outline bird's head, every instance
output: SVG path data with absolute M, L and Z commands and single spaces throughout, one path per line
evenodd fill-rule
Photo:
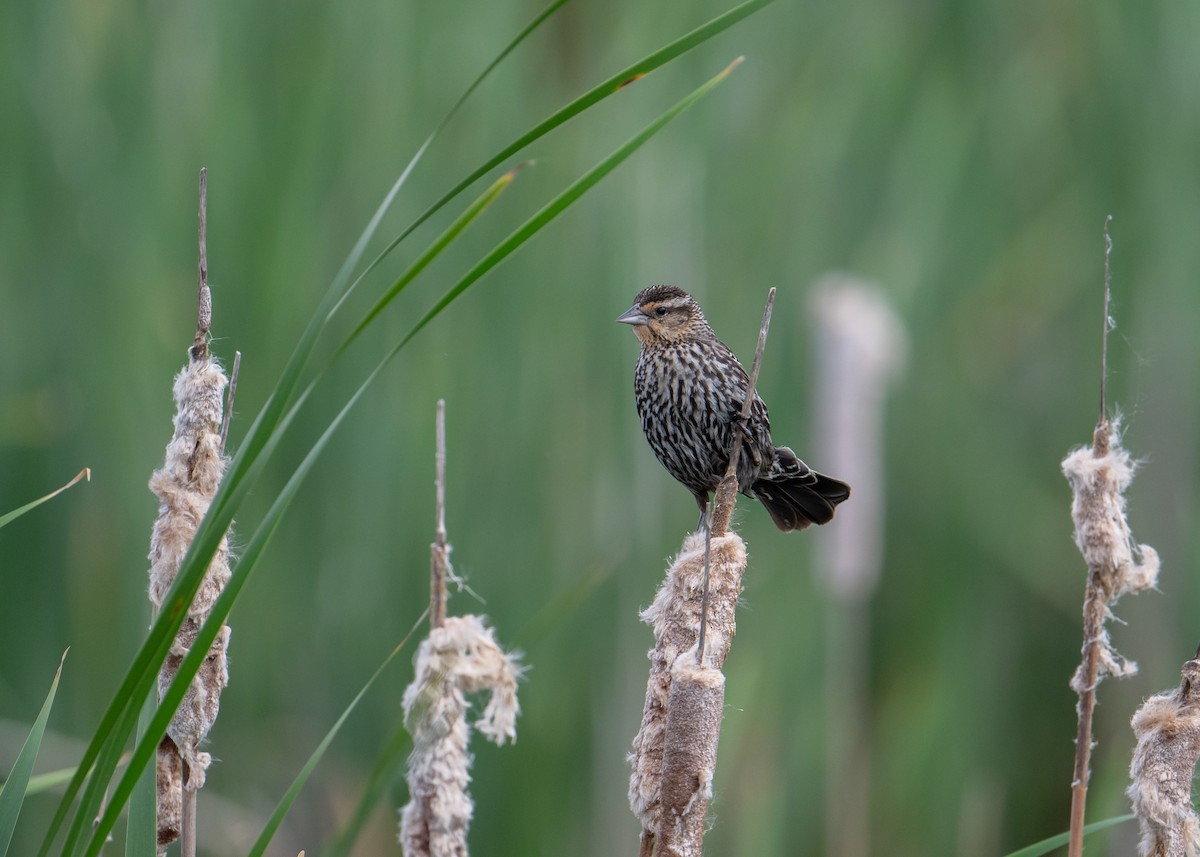
M 711 330 L 698 304 L 689 294 L 675 286 L 665 285 L 653 285 L 639 293 L 630 309 L 615 320 L 631 325 L 642 344 L 648 346 L 665 344 L 711 334 Z

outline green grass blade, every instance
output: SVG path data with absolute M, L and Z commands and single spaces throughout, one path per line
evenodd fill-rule
M 86 832 L 100 813 L 107 789 L 108 779 L 93 776 L 88 782 L 67 835 L 61 855 L 73 855 L 81 853 L 82 844 L 86 841 Z M 139 711 L 138 707 L 128 706 L 122 711 L 115 730 L 100 749 L 95 765 L 97 770 L 115 770 L 123 756 L 124 739 L 119 736 L 131 734 L 135 727 Z
M 406 645 L 423 622 L 428 612 L 428 608 L 417 620 L 402 640 L 383 661 L 332 726 L 295 779 L 281 800 L 249 853 L 247 857 L 262 857 L 272 838 L 327 749 L 359 702 L 386 668 Z
M 0 528 L 65 491 L 83 479 L 90 481 L 90 468 L 85 468 L 67 483 L 51 493 L 0 516 Z
M 24 800 L 27 788 L 54 701 L 63 665 L 61 660 L 49 691 L 41 709 L 4 784 L 0 788 L 0 856 L 7 853 Z
M 1069 843 L 1069 832 L 1054 836 L 1011 853 L 1006 857 L 1038 857 L 1049 853 Z M 1121 816 L 1110 818 L 1085 826 L 1083 830 L 1085 836 L 1097 831 L 1134 819 L 1134 814 L 1127 814 Z
M 472 268 L 421 318 L 400 343 L 401 348 L 470 286 L 495 267 L 600 181 L 677 116 L 720 84 L 742 62 L 739 57 L 721 72 L 668 110 L 553 199 L 506 238 Z
M 125 857 L 157 857 L 157 825 L 156 812 L 157 790 L 154 768 L 149 765 L 137 780 L 129 802 L 125 850 Z M 137 740 L 142 740 L 147 731 L 156 706 L 155 692 L 148 695 L 139 716 L 137 734 Z
M 332 843 L 322 851 L 320 857 L 346 857 L 357 841 L 372 811 L 387 792 L 401 767 L 401 761 L 411 745 L 411 736 L 402 721 L 398 721 L 386 745 L 378 755 L 359 800 L 349 820 Z
M 465 189 L 491 170 L 530 144 L 589 108 L 670 61 L 711 39 L 750 15 L 770 4 L 774 0 L 748 0 L 613 75 L 551 115 L 503 148 L 463 179 L 421 214 L 393 240 L 384 249 L 365 269 L 362 276 L 366 275 L 411 233 Z

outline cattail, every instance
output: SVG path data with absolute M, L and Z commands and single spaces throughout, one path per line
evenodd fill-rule
M 703 666 L 696 657 L 704 594 L 705 536 L 702 532 L 688 534 L 652 604 L 639 615 L 654 631 L 655 645 L 648 655 L 651 662 L 642 723 L 633 742 L 629 796 L 631 808 L 642 824 L 642 854 L 650 854 L 652 848 L 675 847 L 680 840 L 700 844 L 715 765 L 716 739 L 722 719 L 724 676 L 719 672 L 728 655 L 736 629 L 735 609 L 746 564 L 746 545 L 736 533 L 711 536 L 708 605 Z M 664 853 L 694 853 L 668 850 Z
M 403 696 L 405 724 L 413 737 L 414 749 L 408 761 L 409 802 L 401 811 L 399 839 L 406 857 L 468 857 L 467 834 L 474 807 L 468 791 L 470 762 L 466 694 L 489 691 L 489 699 L 475 727 L 497 745 L 515 741 L 515 723 L 519 710 L 516 689 L 522 670 L 516 655 L 505 653 L 496 642 L 493 630 L 479 616 L 446 617 L 447 580 L 462 584 L 450 565 L 445 516 L 445 401 L 438 400 L 436 416 L 436 517 L 435 540 L 431 547 L 430 632 L 415 655 L 415 677 Z
M 1081 857 L 1086 798 L 1092 743 L 1092 723 L 1098 683 L 1106 676 L 1123 677 L 1137 673 L 1137 664 L 1121 657 L 1113 647 L 1104 623 L 1112 617 L 1111 608 L 1124 593 L 1134 593 L 1156 586 L 1160 561 L 1154 548 L 1134 542 L 1126 517 L 1125 492 L 1134 477 L 1135 465 L 1129 453 L 1120 445 L 1118 427 L 1107 420 L 1105 392 L 1108 333 L 1113 321 L 1109 315 L 1111 239 L 1107 230 L 1111 215 L 1105 222 L 1104 325 L 1102 335 L 1100 383 L 1100 415 L 1093 433 L 1093 446 L 1073 450 L 1062 463 L 1062 469 L 1073 490 L 1072 513 L 1075 541 L 1088 566 L 1083 612 L 1082 662 L 1069 683 L 1078 695 L 1076 740 L 1068 853 L 1069 857 Z
M 173 390 L 177 407 L 174 436 L 168 446 L 163 467 L 154 472 L 149 485 L 160 501 L 159 515 L 153 526 L 150 555 L 150 601 L 160 608 L 222 478 L 226 463 L 220 441 L 223 410 L 222 395 L 227 383 L 225 373 L 211 357 L 194 358 L 176 377 Z M 158 839 L 160 850 L 180 835 L 183 788 L 194 792 L 202 787 L 212 757 L 199 749 L 218 714 L 220 693 L 228 681 L 226 653 L 231 629 L 223 625 L 200 669 L 194 677 L 158 749 Z M 165 693 L 230 576 L 228 542 L 223 537 L 159 674 L 159 697 Z
M 1137 672 L 1137 664 L 1121 657 L 1114 648 L 1104 623 L 1112 616 L 1111 607 L 1123 593 L 1138 592 L 1156 585 L 1159 568 L 1159 557 L 1152 547 L 1134 543 L 1126 518 L 1124 492 L 1132 481 L 1135 466 L 1128 452 L 1120 446 L 1116 429 L 1103 417 L 1094 431 L 1093 446 L 1073 450 L 1061 464 L 1073 491 L 1072 515 L 1076 542 L 1088 566 L 1083 613 L 1082 661 L 1069 683 L 1078 696 L 1076 750 L 1072 787 L 1069 857 L 1078 857 L 1082 852 L 1082 836 L 1092 741 L 1092 721 L 1098 684 L 1105 676 L 1124 677 Z
M 1200 854 L 1200 822 L 1191 800 L 1191 787 L 1200 750 L 1200 660 L 1194 659 L 1183 664 L 1181 684 L 1178 688 L 1149 698 L 1134 714 L 1131 723 L 1137 742 L 1133 755 L 1130 772 L 1132 782 L 1127 792 L 1141 829 L 1139 857 L 1195 857 Z
M 406 725 L 413 736 L 414 750 L 408 762 L 409 803 L 402 809 L 399 838 L 406 857 L 467 857 L 467 832 L 473 812 L 473 802 L 467 790 L 471 760 L 468 748 L 470 730 L 466 717 L 466 694 L 487 690 L 491 694 L 481 717 L 473 724 L 484 736 L 498 745 L 515 740 L 515 722 L 519 709 L 515 688 L 521 671 L 515 658 L 498 647 L 493 631 L 477 615 L 450 616 L 422 642 L 415 659 L 416 675 L 403 697 Z
M 1073 489 L 1072 517 L 1075 529 L 1075 541 L 1090 569 L 1085 608 L 1085 651 L 1094 643 L 1097 649 L 1096 669 L 1090 669 L 1086 658 L 1072 678 L 1071 688 L 1081 694 L 1091 689 L 1105 676 L 1125 677 L 1137 673 L 1137 664 L 1120 656 L 1113 647 L 1104 622 L 1111 614 L 1109 610 L 1123 594 L 1139 592 L 1156 585 L 1160 565 L 1157 553 L 1151 546 L 1138 544 L 1133 540 L 1126 516 L 1125 492 L 1134 477 L 1135 465 L 1130 455 L 1120 444 L 1116 429 L 1104 421 L 1096 430 L 1093 446 L 1073 450 L 1062 463 L 1062 469 Z

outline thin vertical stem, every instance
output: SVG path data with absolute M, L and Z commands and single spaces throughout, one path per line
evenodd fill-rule
M 704 648 L 709 600 L 709 582 L 710 574 L 709 561 L 710 541 L 713 534 L 724 536 L 728 529 L 738 490 L 737 477 L 737 464 L 740 456 L 747 424 L 753 402 L 756 396 L 756 388 L 772 312 L 776 290 L 773 286 L 768 293 L 748 385 L 741 412 L 736 428 L 727 470 L 706 513 L 706 557 L 704 573 L 700 623 L 697 645 L 697 661 L 705 666 Z
M 1077 722 L 1070 816 L 1068 857 L 1081 857 L 1083 849 L 1083 833 L 1092 746 L 1092 729 L 1099 670 L 1100 649 L 1103 644 L 1103 627 L 1108 609 L 1109 594 L 1103 584 L 1099 569 L 1089 568 L 1085 593 L 1084 616 L 1084 648 L 1080 674 L 1082 681 L 1077 708 Z M 1101 348 L 1100 411 L 1093 437 L 1092 453 L 1095 458 L 1102 458 L 1110 452 L 1110 435 L 1106 412 L 1107 345 L 1110 322 L 1111 277 L 1110 261 L 1112 241 L 1108 228 L 1113 216 L 1107 215 L 1103 230 L 1105 244 L 1104 261 L 1103 327 Z
M 220 436 L 219 447 L 221 454 L 225 451 L 228 432 L 231 422 L 240 368 L 241 352 L 236 350 L 226 396 L 225 407 Z
M 196 857 L 197 849 L 197 791 L 186 788 L 189 777 L 189 766 L 183 761 L 183 774 L 180 785 L 182 793 L 182 806 L 180 832 L 180 857 Z
M 1111 288 L 1111 281 L 1110 260 L 1113 244 L 1109 230 L 1109 225 L 1113 219 L 1111 215 L 1107 215 L 1104 223 L 1103 232 L 1105 245 L 1104 256 L 1104 279 L 1103 320 L 1101 358 L 1100 401 L 1099 425 L 1107 424 L 1106 411 L 1107 344 L 1109 330 L 1111 326 L 1110 308 Z
M 199 180 L 198 273 L 199 284 L 198 291 L 198 308 L 197 325 L 194 343 L 190 351 L 192 361 L 208 359 L 208 336 L 211 325 L 212 302 L 210 289 L 207 280 L 206 223 L 207 174 L 205 168 L 201 168 Z
M 447 534 L 445 520 L 445 474 L 446 452 L 445 429 L 445 400 L 439 400 L 437 404 L 435 461 L 436 475 L 435 483 L 436 497 L 436 520 L 435 541 L 432 547 L 431 568 L 430 624 L 432 628 L 442 627 L 446 614 L 446 579 L 448 571 L 448 559 Z

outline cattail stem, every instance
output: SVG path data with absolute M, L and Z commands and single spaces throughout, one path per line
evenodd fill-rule
M 1100 648 L 1102 644 L 1104 619 L 1107 608 L 1096 570 L 1089 570 L 1084 609 L 1084 633 L 1085 643 L 1080 673 L 1082 690 L 1077 703 L 1077 732 L 1075 740 L 1075 756 L 1072 783 L 1072 796 L 1070 812 L 1069 857 L 1080 857 L 1082 850 L 1087 788 L 1090 775 L 1090 758 L 1092 747 L 1092 725 L 1095 703 Z
M 211 326 L 212 303 L 210 290 L 207 280 L 206 226 L 207 168 L 201 168 L 199 176 L 198 276 L 199 281 L 198 294 L 198 313 L 196 333 L 191 351 L 192 361 L 208 360 L 208 336 Z
M 697 649 L 701 663 L 705 660 L 705 643 L 709 596 L 709 565 L 712 535 L 723 536 L 728 530 L 738 491 L 737 466 L 744 440 L 746 426 L 756 393 L 756 387 L 768 332 L 776 289 L 771 286 L 767 297 L 748 386 L 731 449 L 730 457 L 726 472 L 715 493 L 705 527 L 706 549 L 703 591 Z
M 182 801 L 180 836 L 180 857 L 196 857 L 197 841 L 196 821 L 198 792 L 187 787 L 189 773 L 187 764 L 183 763 L 184 772 L 180 785 Z
M 447 534 L 445 519 L 445 476 L 446 454 L 445 423 L 445 400 L 437 401 L 436 425 L 435 469 L 436 515 L 435 541 L 431 550 L 431 576 L 430 621 L 431 628 L 439 628 L 445 623 L 447 591 L 446 580 L 449 568 Z
M 725 474 L 715 493 L 713 504 L 713 510 L 710 528 L 715 536 L 723 536 L 728 530 L 739 487 L 736 480 L 737 465 L 744 439 L 745 430 L 737 430 L 733 441 L 729 463 Z M 755 355 L 750 374 L 748 390 L 744 400 L 739 420 L 739 429 L 744 429 L 749 417 L 754 398 L 771 318 L 776 289 L 773 287 L 769 289 L 759 333 Z

